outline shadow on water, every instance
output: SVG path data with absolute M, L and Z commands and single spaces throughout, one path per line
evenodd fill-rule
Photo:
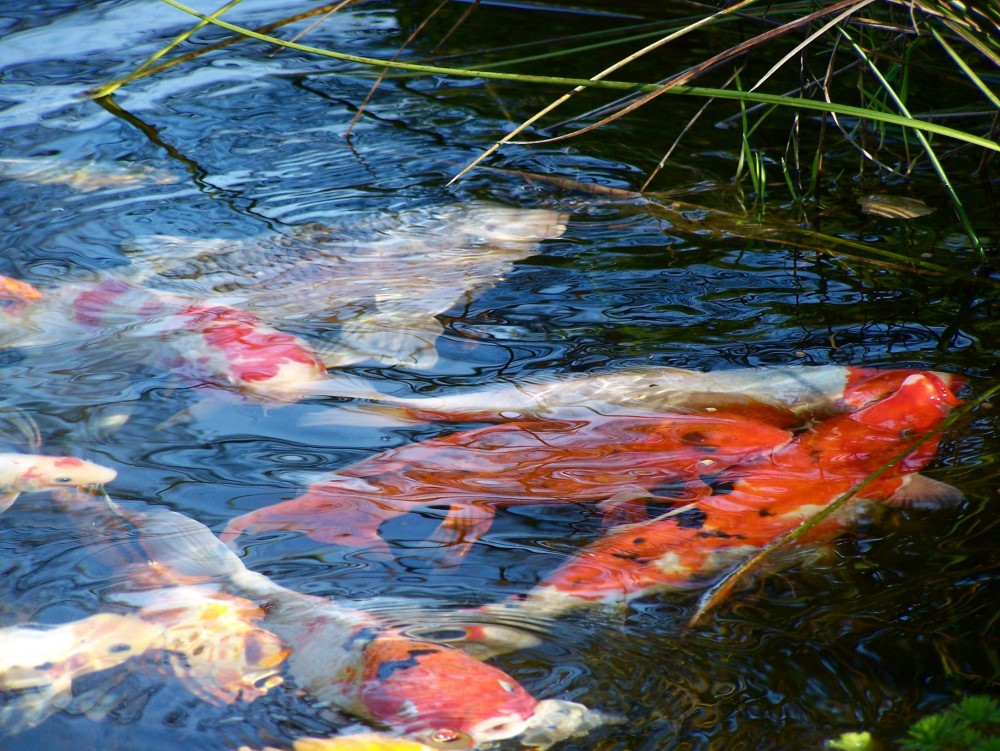
M 554 374 L 656 364 L 707 370 L 788 363 L 915 367 L 968 374 L 974 392 L 996 375 L 995 288 L 896 268 L 872 255 L 849 259 L 782 244 L 730 221 L 741 205 L 729 178 L 738 159 L 731 133 L 705 128 L 694 134 L 669 189 L 683 190 L 683 205 L 607 193 L 635 190 L 657 158 L 649 144 L 667 121 L 686 119 L 696 105 L 681 102 L 619 122 L 604 136 L 534 148 L 510 146 L 496 165 L 447 188 L 451 176 L 516 120 L 549 101 L 509 85 L 422 78 L 385 81 L 347 140 L 342 136 L 372 80 L 354 70 L 331 76 L 329 62 L 247 43 L 129 85 L 102 107 L 79 95 L 86 87 L 122 76 L 191 22 L 165 5 L 123 0 L 79 6 L 53 0 L 34 10 L 4 12 L 0 125 L 9 158 L 61 159 L 66 165 L 51 178 L 0 165 L 0 272 L 46 290 L 128 268 L 131 242 L 154 234 L 241 242 L 316 222 L 348 233 L 372 216 L 479 201 L 568 212 L 568 228 L 441 312 L 436 364 L 424 371 L 360 360 L 347 369 L 390 393 L 425 394 Z M 963 489 L 967 500 L 959 509 L 892 511 L 805 559 L 796 557 L 751 579 L 697 631 L 685 632 L 697 595 L 642 599 L 626 609 L 590 611 L 551 623 L 539 646 L 495 659 L 535 696 L 575 700 L 626 718 L 557 748 L 587 750 L 814 749 L 845 730 L 875 729 L 885 738 L 899 737 L 914 719 L 964 693 L 997 693 L 996 454 L 996 417 L 986 405 L 950 432 L 930 473 Z M 38 427 L 44 453 L 81 456 L 117 469 L 112 496 L 146 500 L 183 512 L 219 531 L 233 516 L 296 496 L 313 478 L 383 451 L 456 429 L 432 424 L 368 420 L 345 399 L 314 397 L 295 403 L 261 403 L 214 384 L 187 380 L 154 365 L 120 326 L 87 337 L 11 346 L 1 351 L 6 403 L 22 409 Z M 245 563 L 290 588 L 353 603 L 386 596 L 443 610 L 486 604 L 526 591 L 602 530 L 593 504 L 507 507 L 462 563 L 442 562 L 441 550 L 419 543 L 441 519 L 433 509 L 395 520 L 381 531 L 393 544 L 391 560 L 284 532 L 246 540 Z M 357 719 L 321 712 L 289 683 L 252 703 L 212 704 L 190 694 L 156 655 L 80 679 L 77 702 L 31 729 L 0 735 L 4 751 L 141 748 L 234 749 L 357 728 Z M 124 606 L 111 602 L 128 566 L 143 559 L 117 530 L 93 523 L 86 510 L 66 513 L 46 494 L 31 494 L 0 516 L 0 625 L 59 624 Z M 959 270 L 969 252 L 945 211 L 914 221 L 861 216 L 846 177 L 831 195 L 821 230 L 831 236 Z M 359 6 L 314 30 L 311 44 L 389 57 L 411 30 L 409 13 L 385 3 Z M 305 308 L 287 319 L 290 332 L 320 342 L 342 326 Z M 484 7 L 461 43 L 482 45 L 515 11 Z M 596 13 L 549 13 L 553 33 L 595 30 L 608 20 Z M 249 26 L 298 9 L 296 3 L 271 3 L 233 16 Z M 576 187 L 526 179 L 519 171 L 566 177 Z

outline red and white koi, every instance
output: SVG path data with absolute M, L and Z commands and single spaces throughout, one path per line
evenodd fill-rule
M 90 284 L 68 284 L 42 293 L 23 282 L 4 277 L 0 279 L 0 297 L 14 303 L 4 310 L 10 344 L 32 344 L 75 341 L 120 333 L 142 346 L 138 350 L 143 360 L 194 382 L 228 386 L 259 397 L 278 400 L 299 399 L 302 385 L 327 378 L 326 367 L 310 345 L 298 337 L 272 328 L 255 316 L 240 309 L 140 287 L 113 278 Z
M 445 520 L 431 539 L 448 547 L 451 558 L 460 557 L 490 527 L 496 507 L 522 504 L 569 503 L 604 500 L 623 492 L 654 489 L 672 483 L 683 485 L 749 457 L 787 443 L 793 435 L 782 427 L 719 412 L 711 414 L 687 414 L 590 416 L 587 420 L 509 423 L 456 433 L 390 450 L 340 470 L 310 486 L 304 495 L 234 518 L 220 537 L 229 543 L 246 531 L 293 530 L 323 541 L 388 553 L 388 546 L 378 535 L 378 527 L 385 521 L 422 508 L 448 509 Z M 623 505 L 618 503 L 609 517 L 622 514 Z
M 74 457 L 11 453 L 0 453 L 0 513 L 9 508 L 21 494 L 60 488 L 103 485 L 115 479 L 116 471 L 98 464 Z
M 937 427 L 958 401 L 943 380 L 931 372 L 907 376 L 896 391 L 854 412 L 828 418 L 784 446 L 730 468 L 713 481 L 714 491 L 690 503 L 688 516 L 671 513 L 646 522 L 619 527 L 589 545 L 549 575 L 522 599 L 484 609 L 517 609 L 550 615 L 597 603 L 618 603 L 660 591 L 701 587 L 723 568 L 779 538 L 883 467 L 919 437 Z M 930 438 L 864 488 L 848 507 L 853 512 L 872 502 L 894 505 L 955 504 L 962 498 L 955 488 L 915 474 L 932 460 L 939 441 Z M 850 518 L 836 515 L 824 523 L 827 532 L 841 528 Z

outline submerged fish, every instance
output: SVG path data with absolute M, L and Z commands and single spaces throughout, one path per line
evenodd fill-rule
M 362 387 L 355 388 L 358 397 L 373 400 L 370 410 L 396 412 L 426 420 L 505 420 L 535 418 L 568 419 L 592 414 L 617 413 L 645 414 L 686 409 L 735 411 L 771 419 L 785 409 L 809 417 L 843 413 L 896 390 L 905 378 L 920 371 L 907 369 L 884 369 L 829 365 L 825 366 L 773 366 L 705 372 L 668 367 L 624 369 L 602 374 L 565 376 L 542 381 L 500 385 L 432 397 L 402 397 L 385 394 L 364 394 Z M 965 380 L 949 374 L 935 373 L 947 386 L 959 387 Z M 319 381 L 314 387 L 319 391 L 330 386 Z M 323 423 L 322 414 L 313 423 Z
M 452 206 L 414 209 L 343 227 L 301 226 L 286 235 L 275 235 L 246 241 L 154 236 L 134 241 L 132 266 L 122 273 L 133 282 L 240 307 L 280 328 L 303 319 L 339 326 L 339 339 L 325 348 L 324 360 L 329 368 L 369 359 L 421 368 L 431 367 L 437 359 L 435 343 L 444 328 L 435 317 L 480 288 L 496 283 L 519 260 L 534 254 L 540 241 L 559 237 L 565 230 L 567 215 L 546 209 L 523 209 L 473 203 Z
M 39 455 L 16 453 L 0 453 L 0 513 L 9 508 L 21 494 L 59 488 L 80 487 L 105 484 L 114 480 L 117 474 L 115 470 L 76 457 Z
M 82 192 L 89 192 L 109 188 L 129 187 L 137 185 L 170 184 L 178 182 L 179 178 L 170 172 L 135 163 L 88 160 L 74 160 L 50 157 L 30 157 L 26 158 L 0 158 L 0 178 L 11 179 L 37 184 L 56 184 L 65 185 Z
M 452 647 L 412 638 L 399 628 L 386 626 L 373 615 L 320 598 L 291 591 L 250 570 L 203 525 L 176 512 L 116 505 L 116 510 L 133 524 L 152 562 L 134 577 L 132 588 L 114 595 L 117 602 L 138 608 L 130 615 L 100 614 L 84 620 L 42 630 L 22 627 L 0 630 L 0 690 L 32 688 L 3 711 L 38 720 L 66 701 L 67 673 L 79 675 L 117 665 L 147 649 L 165 649 L 176 655 L 170 666 L 198 693 L 229 701 L 241 696 L 252 698 L 275 685 L 280 662 L 289 677 L 321 705 L 329 705 L 421 741 L 450 738 L 458 749 L 517 736 L 541 747 L 600 724 L 605 717 L 572 702 L 535 699 L 509 675 Z M 470 638 L 487 638 L 490 626 L 471 627 Z M 6 648 L 31 644 L 33 649 L 23 652 Z
M 672 484 L 684 485 L 706 474 L 716 474 L 729 465 L 787 443 L 793 435 L 786 430 L 754 419 L 721 413 L 689 414 L 590 416 L 587 420 L 509 423 L 456 433 L 392 449 L 340 470 L 310 486 L 302 496 L 234 518 L 220 537 L 229 543 L 245 531 L 293 530 L 326 542 L 388 552 L 388 545 L 378 536 L 378 527 L 384 522 L 420 508 L 447 509 L 447 516 L 431 540 L 449 547 L 450 558 L 458 558 L 489 529 L 496 506 L 597 501 L 639 489 L 653 490 Z M 619 516 L 624 506 L 618 504 L 611 511 Z
M 3 332 L 0 336 L 6 346 L 37 346 L 50 344 L 104 341 L 115 344 L 126 342 L 131 356 L 196 384 L 206 383 L 231 387 L 258 397 L 282 400 L 299 398 L 299 390 L 303 384 L 327 378 L 326 367 L 311 347 L 298 337 L 276 330 L 248 312 L 239 309 L 136 286 L 113 278 L 91 284 L 73 283 L 42 292 L 23 282 L 0 276 L 0 298 L 12 303 L 0 311 Z
M 680 513 L 672 512 L 651 521 L 619 527 L 581 550 L 524 597 L 508 603 L 485 607 L 487 611 L 516 609 L 552 615 L 596 603 L 618 603 L 659 591 L 701 587 L 723 568 L 778 539 L 868 477 L 941 422 L 958 401 L 942 380 L 930 372 L 908 376 L 896 391 L 852 413 L 830 417 L 773 452 L 731 467 L 712 481 L 713 493 L 696 499 Z M 837 530 L 869 502 L 903 506 L 956 504 L 962 494 L 952 487 L 916 474 L 933 459 L 939 441 L 930 439 L 857 493 L 846 513 L 824 522 L 826 532 Z

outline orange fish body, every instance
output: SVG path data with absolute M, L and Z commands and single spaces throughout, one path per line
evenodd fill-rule
M 460 554 L 489 528 L 495 508 L 503 505 L 600 501 L 624 490 L 653 489 L 668 483 L 689 483 L 753 455 L 787 443 L 792 434 L 781 428 L 736 415 L 718 413 L 647 416 L 594 416 L 587 420 L 510 423 L 465 431 L 394 449 L 335 472 L 331 478 L 311 485 L 304 495 L 242 516 L 232 520 L 221 538 L 230 542 L 245 530 L 291 529 L 328 542 L 385 551 L 385 544 L 377 535 L 379 524 L 425 506 L 449 507 L 450 512 L 433 539 L 452 546 L 451 554 Z
M 515 606 L 555 613 L 596 602 L 620 602 L 657 591 L 697 587 L 732 562 L 774 541 L 860 483 L 903 451 L 921 435 L 938 426 L 958 401 L 939 377 L 928 373 L 908 376 L 894 393 L 854 412 L 829 418 L 803 433 L 783 448 L 732 467 L 715 479 L 715 492 L 695 500 L 690 515 L 667 515 L 647 522 L 620 527 L 588 546 L 549 576 Z M 908 495 L 928 491 L 940 501 L 955 502 L 955 489 L 914 474 L 930 462 L 936 450 L 938 440 L 931 438 L 858 492 L 858 501 L 905 502 Z M 836 517 L 821 524 L 829 531 L 843 525 L 848 520 Z

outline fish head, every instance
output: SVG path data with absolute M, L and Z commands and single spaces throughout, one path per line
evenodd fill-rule
M 378 636 L 366 646 L 360 698 L 370 718 L 429 745 L 452 748 L 472 748 L 482 743 L 512 738 L 525 731 L 534 716 L 539 703 L 516 680 L 497 668 L 481 662 L 454 648 L 388 633 Z
M 962 404 L 941 377 L 934 372 L 922 372 L 906 376 L 897 389 L 885 397 L 858 410 L 850 415 L 851 421 L 873 430 L 902 433 L 906 432 L 923 433 L 937 427 L 953 407 Z
M 0 458 L 0 476 L 5 476 L 8 490 L 20 492 L 31 492 L 39 490 L 64 487 L 80 487 L 92 485 L 101 485 L 111 482 L 118 475 L 115 470 L 98 464 L 74 457 L 24 454 L 2 454 Z
M 850 368 L 840 405 L 848 411 L 852 411 L 881 400 L 897 391 L 909 377 L 923 373 L 934 375 L 948 390 L 957 391 L 967 382 L 963 376 L 935 371 L 921 371 L 910 369 L 896 369 L 886 370 L 874 368 Z

